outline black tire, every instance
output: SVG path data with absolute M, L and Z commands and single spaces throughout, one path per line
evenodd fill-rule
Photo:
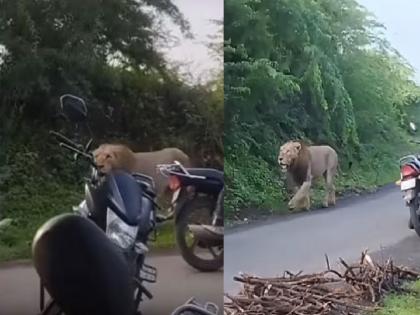
M 408 228 L 412 230 L 413 228 L 414 230 L 414 228 L 413 224 L 411 220 L 411 215 L 408 221 Z
M 409 204 L 410 212 L 410 219 L 414 229 L 419 237 L 420 237 L 420 218 L 417 214 L 416 212 L 417 212 L 419 206 L 419 202 L 417 198 L 416 198 Z
M 188 224 L 195 223 L 210 224 L 212 215 L 211 211 L 215 208 L 215 200 L 208 197 L 198 197 L 186 203 L 180 214 L 176 223 L 175 231 L 177 244 L 180 250 L 182 256 L 186 262 L 197 270 L 206 272 L 219 270 L 223 266 L 224 260 L 223 248 L 220 253 L 220 254 L 212 259 L 203 259 L 195 254 L 193 249 L 189 246 L 188 246 L 186 238 L 188 233 Z M 194 215 L 200 219 L 200 222 L 192 222 L 191 219 L 194 219 Z

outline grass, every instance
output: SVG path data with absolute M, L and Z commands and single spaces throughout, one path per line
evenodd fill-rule
M 27 259 L 31 257 L 31 243 L 36 231 L 45 221 L 54 216 L 61 213 L 72 212 L 72 205 L 76 205 L 83 199 L 83 193 L 78 186 L 65 186 L 43 180 L 37 183 L 32 182 L 28 185 L 17 185 L 10 187 L 8 191 L 3 198 L 1 206 L 4 211 L 1 216 L 5 217 L 12 218 L 14 222 L 9 226 L 5 227 L 0 230 L 0 261 L 9 261 L 19 259 Z M 175 246 L 174 235 L 174 227 L 173 222 L 167 222 L 158 228 L 158 233 L 156 241 L 150 243 L 152 248 L 167 249 Z
M 393 295 L 388 296 L 385 300 L 383 308 L 373 314 L 376 315 L 420 315 L 420 280 L 410 285 L 413 290 L 413 294 Z
M 175 247 L 176 246 L 174 230 L 175 229 L 174 225 L 174 221 L 169 221 L 164 223 L 157 228 L 157 236 L 156 241 L 152 243 L 151 247 L 153 248 L 162 249 L 170 249 Z
M 72 211 L 72 205 L 80 203 L 80 192 L 71 186 L 66 186 L 46 181 L 34 182 L 29 180 L 28 184 L 10 186 L 3 198 L 2 205 L 3 212 L 1 216 L 13 219 L 13 224 L 0 230 L 0 261 L 29 258 L 31 255 L 31 243 L 37 229 L 48 219 L 58 214 Z

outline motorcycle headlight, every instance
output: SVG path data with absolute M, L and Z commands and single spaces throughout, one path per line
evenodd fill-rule
M 108 208 L 107 211 L 107 220 L 106 233 L 108 237 L 116 244 L 123 249 L 126 249 L 134 245 L 137 236 L 138 230 L 138 226 L 131 226 L 127 224 L 116 215 L 112 210 Z

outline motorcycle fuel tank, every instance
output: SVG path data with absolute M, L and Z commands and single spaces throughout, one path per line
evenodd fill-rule
M 108 204 L 107 194 L 108 192 L 107 188 L 106 181 L 102 180 L 95 185 L 89 183 L 85 185 L 85 198 L 88 209 L 90 210 L 91 218 L 101 229 L 105 231 L 106 225 L 106 211 Z
M 66 315 L 91 315 L 95 314 L 108 315 L 133 315 L 133 293 L 132 280 L 129 273 L 129 269 L 122 254 L 113 243 L 108 240 L 104 232 L 88 219 L 74 214 L 63 214 L 50 219 L 38 230 L 34 238 L 32 247 L 33 259 L 36 270 L 48 292 L 55 300 Z
M 123 171 L 113 171 L 107 176 L 108 198 L 110 208 L 127 224 L 131 226 L 137 226 L 140 222 L 142 218 L 142 198 L 143 192 L 140 186 L 132 175 Z

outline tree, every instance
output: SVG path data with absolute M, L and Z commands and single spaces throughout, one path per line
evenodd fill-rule
M 261 198 L 269 189 L 256 179 L 259 175 L 248 171 L 249 176 L 237 174 L 245 171 L 237 163 L 248 165 L 260 161 L 258 167 L 254 166 L 265 180 L 270 177 L 279 179 L 273 172 L 276 168 L 276 155 L 280 143 L 293 138 L 305 139 L 310 142 L 330 144 L 339 151 L 343 165 L 350 161 L 367 161 L 374 154 L 386 156 L 395 155 L 390 148 L 390 142 L 407 144 L 402 128 L 407 107 L 419 101 L 419 88 L 413 81 L 413 72 L 411 68 L 381 35 L 382 25 L 354 0 L 288 0 L 270 1 L 248 0 L 226 0 L 225 5 L 225 42 L 224 46 L 225 66 L 225 155 L 228 168 L 227 177 L 231 182 L 231 200 L 237 207 L 244 193 L 251 197 L 251 203 L 261 204 L 265 198 Z
M 165 35 L 155 27 L 154 20 L 166 15 L 188 36 L 189 32 L 189 25 L 175 5 L 169 0 L 152 1 L 116 0 L 69 1 L 63 0 L 54 1 L 50 0 L 33 1 L 25 0 L 0 0 L 0 44 L 8 52 L 2 56 L 3 61 L 0 65 L 0 83 L 2 87 L 0 97 L 0 112 L 3 120 L 1 125 L 5 125 L 5 117 L 12 130 L 20 127 L 23 122 L 43 123 L 50 114 L 59 94 L 72 92 L 93 100 L 109 97 L 106 92 L 96 96 L 93 90 L 121 89 L 124 73 L 137 73 L 141 75 L 148 75 L 163 79 L 170 75 L 166 72 L 164 59 L 155 46 L 156 39 Z M 117 64 L 111 68 L 110 63 Z

